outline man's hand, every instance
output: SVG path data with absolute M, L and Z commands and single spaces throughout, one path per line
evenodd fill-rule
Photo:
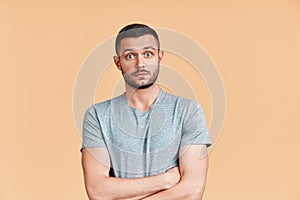
M 165 174 L 165 176 L 167 180 L 169 183 L 167 187 L 167 189 L 168 189 L 174 186 L 179 182 L 181 177 L 180 176 L 179 168 L 178 167 L 174 167 L 168 170 L 167 171 Z

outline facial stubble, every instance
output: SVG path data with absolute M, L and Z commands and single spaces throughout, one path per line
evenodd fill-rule
M 152 75 L 151 71 L 147 70 L 143 67 L 139 68 L 133 72 L 129 75 L 128 72 L 126 74 L 124 71 L 121 65 L 121 69 L 122 73 L 124 79 L 127 84 L 136 89 L 145 89 L 151 87 L 156 81 L 158 77 L 159 71 L 159 67 L 160 69 L 159 63 L 157 63 L 158 67 L 156 68 L 158 69 L 154 71 Z M 130 78 L 130 77 L 139 72 L 144 72 L 147 71 L 151 77 L 150 78 L 148 82 L 149 83 L 144 84 L 142 83 L 140 84 Z

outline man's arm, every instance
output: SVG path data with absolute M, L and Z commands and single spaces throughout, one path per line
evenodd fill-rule
M 82 164 L 84 175 L 85 185 L 88 196 L 90 200 L 94 200 L 133 199 L 140 199 L 160 191 L 171 188 L 179 182 L 180 176 L 177 168 L 173 168 L 162 174 L 154 176 L 142 178 L 136 178 L 132 179 L 128 178 L 119 178 L 109 177 L 109 173 L 110 167 L 109 165 L 110 161 L 108 153 L 106 149 L 102 148 L 84 148 L 82 151 Z
M 181 156 L 179 159 L 179 163 L 181 176 L 181 180 L 178 184 L 171 188 L 157 193 L 143 199 L 148 200 L 159 199 L 161 200 L 168 199 L 177 200 L 175 199 L 181 200 L 185 199 L 192 200 L 201 200 L 204 192 L 205 187 L 207 170 L 208 166 L 208 159 L 206 147 L 205 145 L 193 145 L 181 148 L 180 152 Z

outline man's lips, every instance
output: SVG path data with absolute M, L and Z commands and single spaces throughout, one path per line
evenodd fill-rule
M 149 74 L 149 72 L 147 71 L 137 71 L 139 72 L 135 72 L 134 75 L 135 76 L 144 76 Z

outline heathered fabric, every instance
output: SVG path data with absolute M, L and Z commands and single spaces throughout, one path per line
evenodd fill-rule
M 111 175 L 120 178 L 133 178 L 150 176 L 162 173 L 171 168 L 178 165 L 178 154 L 181 146 L 195 144 L 203 144 L 210 145 L 210 139 L 202 107 L 194 101 L 172 95 L 161 90 L 158 97 L 148 111 L 143 112 L 129 105 L 124 94 L 107 101 L 95 104 L 88 108 L 84 117 L 82 137 L 83 139 L 82 148 L 93 147 L 102 147 L 107 149 L 109 153 L 111 161 Z

